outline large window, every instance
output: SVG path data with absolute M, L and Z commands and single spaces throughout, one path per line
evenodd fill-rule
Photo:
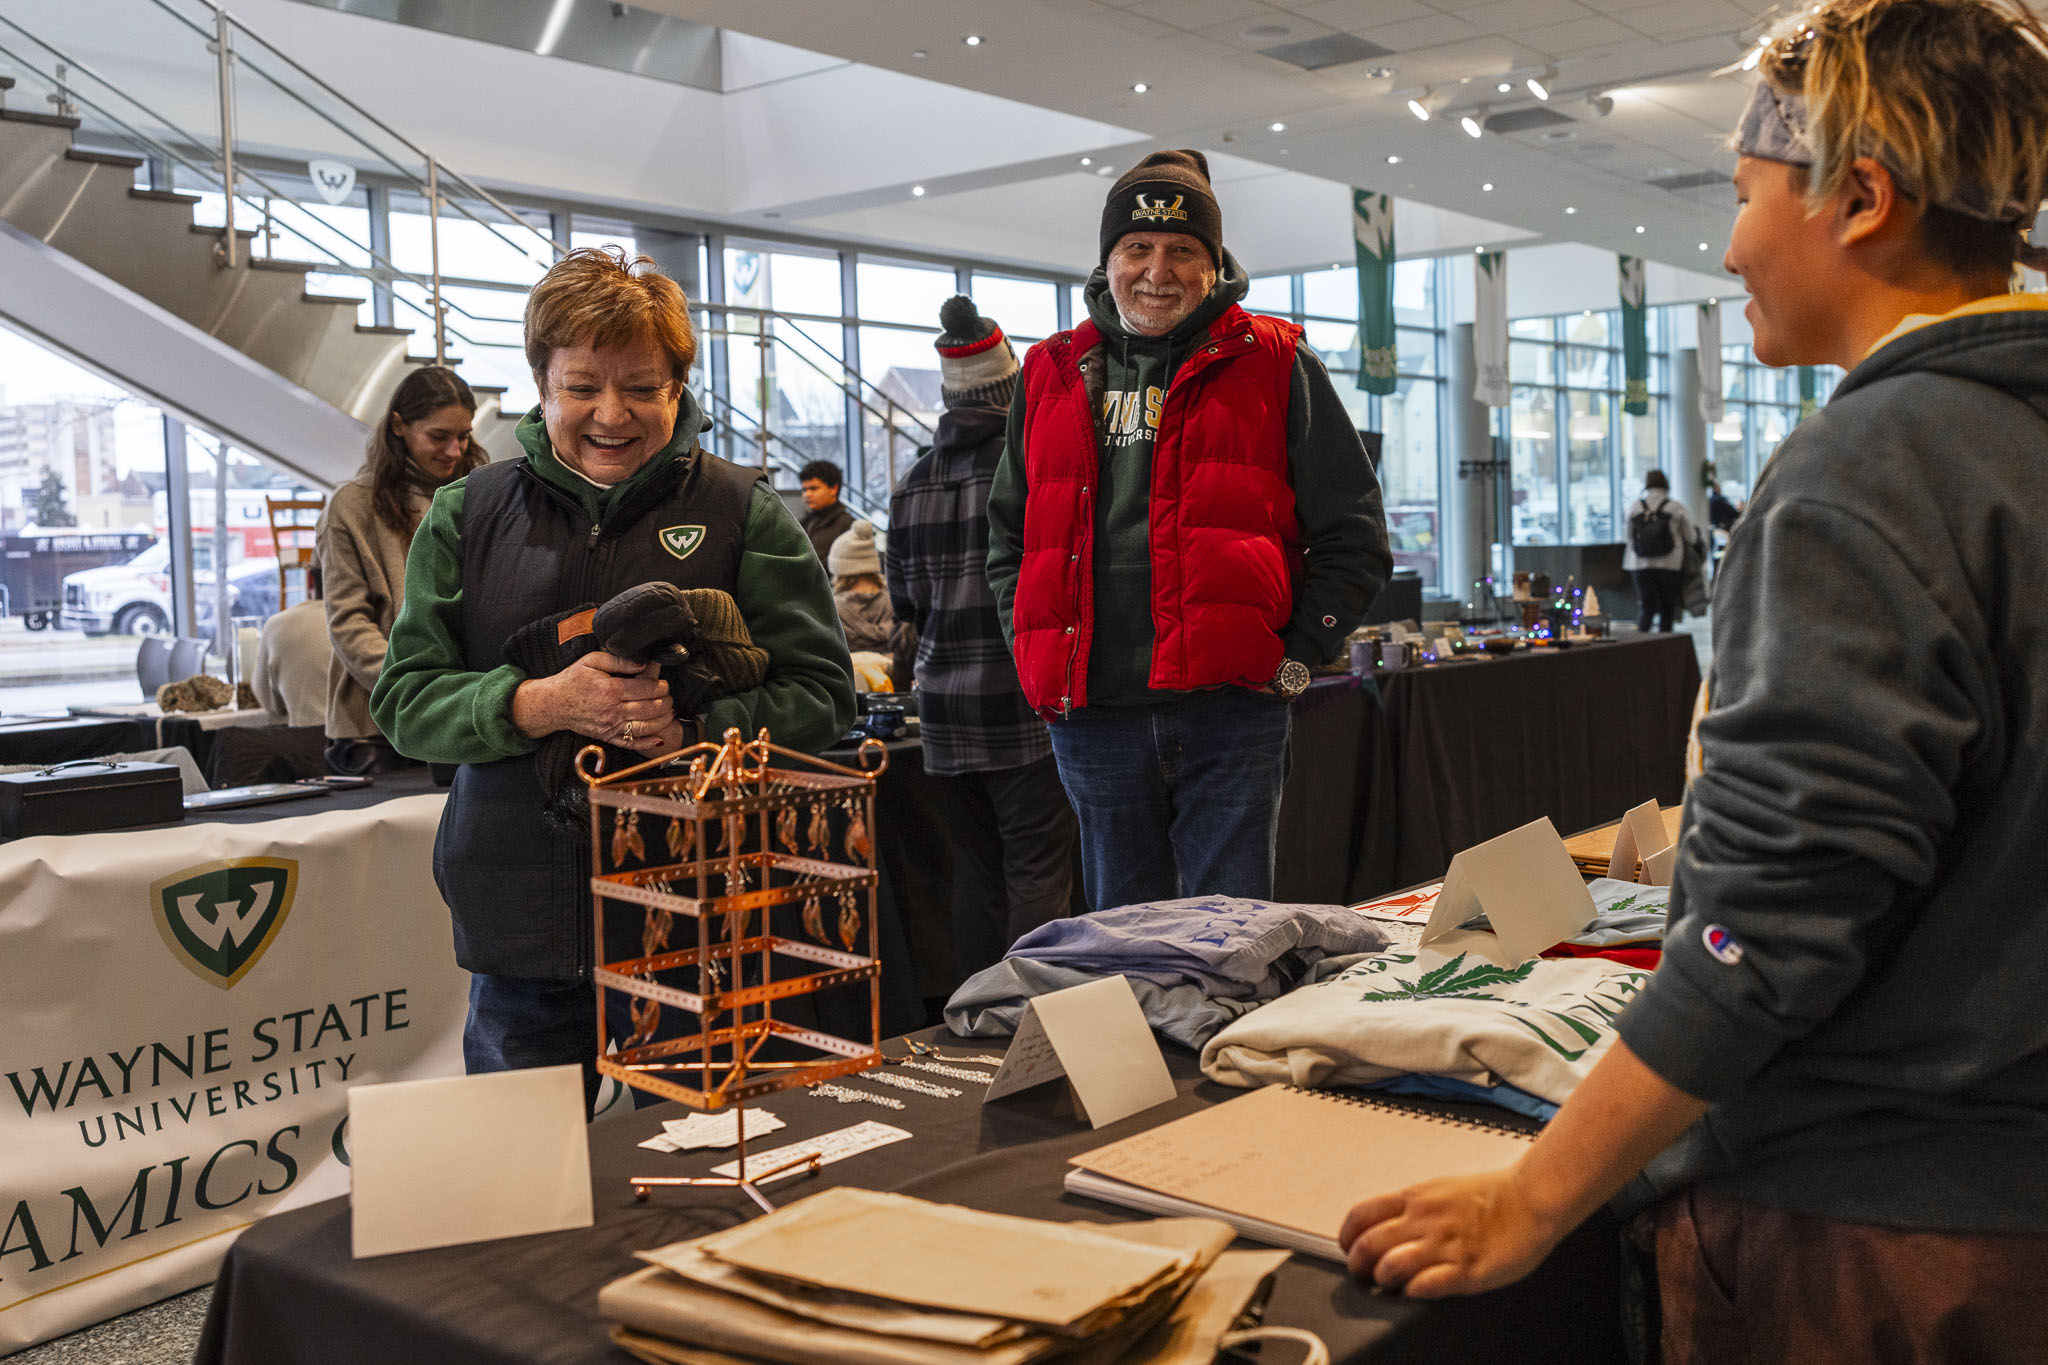
M 1731 345 L 1721 348 L 1725 415 L 1711 430 L 1711 458 L 1723 495 L 1737 504 L 1745 501 L 1772 454 L 1801 418 L 1800 370 L 1771 368 L 1759 364 L 1748 346 Z M 1840 368 L 1829 366 L 1813 370 L 1813 403 L 1824 404 L 1842 375 Z
M 1513 543 L 1531 545 L 1614 543 L 1622 538 L 1621 516 L 1650 468 L 1657 467 L 1665 447 L 1661 426 L 1669 405 L 1670 378 L 1664 310 L 1652 309 L 1649 318 L 1651 356 L 1648 413 L 1636 416 L 1622 411 L 1625 380 L 1618 312 L 1588 310 L 1565 316 L 1513 320 L 1510 325 L 1511 404 L 1502 417 L 1510 450 Z

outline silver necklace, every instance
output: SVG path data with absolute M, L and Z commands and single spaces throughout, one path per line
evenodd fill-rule
M 915 1060 L 908 1059 L 899 1064 L 907 1068 L 945 1076 L 951 1078 L 987 1085 L 993 1078 L 991 1074 L 943 1064 L 935 1061 Z
M 905 1076 L 879 1071 L 871 1071 L 863 1074 L 864 1079 L 896 1088 L 936 1098 L 955 1098 L 963 1093 L 959 1088 L 932 1083 Z
M 830 1083 L 820 1083 L 808 1088 L 808 1093 L 814 1096 L 831 1099 L 842 1105 L 861 1102 L 872 1103 L 889 1109 L 900 1110 L 904 1108 L 904 1102 L 890 1097 L 875 1095 Z

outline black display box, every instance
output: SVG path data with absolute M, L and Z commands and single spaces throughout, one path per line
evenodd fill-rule
M 0 774 L 0 838 L 9 839 L 39 835 L 83 833 L 183 821 L 183 779 L 177 766 L 162 763 L 79 760 L 29 772 Z

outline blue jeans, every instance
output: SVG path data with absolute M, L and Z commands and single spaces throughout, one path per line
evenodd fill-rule
M 600 1085 L 595 1063 L 598 1047 L 595 993 L 593 984 L 538 978 L 523 978 L 478 974 L 471 977 L 470 1005 L 463 1038 L 465 1069 L 471 1074 L 570 1064 L 582 1066 L 586 1115 L 592 1110 Z M 607 993 L 612 1035 L 620 1038 L 630 1034 L 629 996 L 616 991 Z M 656 1097 L 634 1089 L 635 1106 L 659 1102 Z
M 1092 910 L 1193 895 L 1271 898 L 1277 822 L 1288 751 L 1290 703 L 1266 693 L 1226 686 L 1153 706 L 1084 708 L 1048 726 L 1059 772 L 1078 818 L 1085 890 Z

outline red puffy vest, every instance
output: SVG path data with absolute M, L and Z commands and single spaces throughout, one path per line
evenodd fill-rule
M 1286 449 L 1292 371 L 1300 327 L 1232 307 L 1219 318 L 1173 378 L 1163 398 L 1153 454 L 1148 524 L 1154 636 L 1149 685 L 1162 690 L 1189 690 L 1226 684 L 1261 687 L 1270 681 L 1285 652 L 1278 633 L 1292 615 L 1302 558 Z M 1026 495 L 1021 566 L 1012 609 L 1013 650 L 1026 699 L 1047 718 L 1084 705 L 1094 622 L 1093 563 L 1099 448 L 1079 361 L 1102 339 L 1093 322 L 1034 345 L 1024 358 Z

